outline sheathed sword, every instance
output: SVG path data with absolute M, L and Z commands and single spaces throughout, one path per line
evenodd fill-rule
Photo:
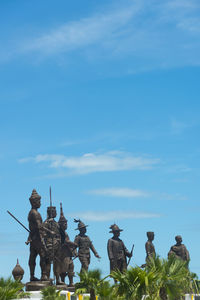
M 134 247 L 134 243 L 131 250 L 131 257 L 130 255 L 127 265 L 127 268 L 131 260 L 133 252 Z

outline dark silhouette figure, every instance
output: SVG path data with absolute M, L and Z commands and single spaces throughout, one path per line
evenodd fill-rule
M 46 249 L 42 233 L 42 218 L 38 210 L 40 208 L 41 204 L 41 196 L 37 193 L 35 189 L 33 189 L 31 196 L 29 199 L 32 207 L 30 211 L 28 216 L 29 228 L 30 232 L 29 237 L 27 243 L 28 245 L 30 242 L 30 254 L 29 259 L 30 277 L 30 281 L 38 281 L 38 279 L 34 276 L 36 263 L 36 258 L 38 254 L 40 257 L 41 277 L 41 281 L 47 281 L 46 270 L 45 257 L 46 253 Z
M 176 243 L 176 244 L 171 247 L 169 252 L 168 254 L 168 258 L 171 255 L 175 255 L 175 257 L 182 259 L 184 261 L 188 261 L 189 263 L 190 258 L 189 253 L 185 245 L 183 244 L 182 243 L 182 237 L 179 235 L 175 237 Z
M 145 245 L 146 255 L 146 263 L 147 263 L 149 258 L 152 257 L 154 257 L 156 254 L 154 245 L 152 241 L 154 240 L 154 232 L 147 232 L 147 237 L 148 239 Z
M 112 225 L 110 227 L 111 230 L 110 233 L 113 233 L 113 237 L 112 238 L 108 240 L 107 248 L 108 252 L 108 256 L 110 261 L 110 272 L 115 271 L 113 270 L 118 270 L 121 272 L 122 272 L 127 269 L 127 261 L 126 257 L 132 257 L 132 253 L 128 251 L 123 242 L 120 238 L 119 240 L 120 232 L 124 230 L 118 228 L 120 227 L 118 227 L 116 224 Z
M 66 231 L 67 229 L 67 220 L 64 216 L 61 202 L 60 204 L 60 217 L 58 223 L 59 223 L 61 238 L 61 246 L 59 258 L 60 260 L 59 269 L 60 277 L 62 282 L 65 282 L 65 277 L 68 276 L 69 280 L 69 284 L 68 286 L 72 287 L 74 286 L 73 282 L 73 278 L 75 274 L 74 271 L 74 264 L 72 258 L 73 256 L 77 255 L 75 251 L 76 247 L 77 247 L 75 243 L 71 241 L 70 240 L 68 235 Z
M 74 219 L 74 222 L 78 222 L 78 228 L 74 229 L 76 230 L 79 230 L 80 233 L 76 236 L 74 242 L 76 245 L 78 249 L 78 256 L 81 263 L 81 268 L 80 272 L 82 272 L 82 270 L 88 271 L 89 263 L 90 265 L 90 251 L 91 249 L 95 256 L 95 257 L 100 258 L 100 257 L 94 247 L 90 239 L 86 234 L 86 227 L 89 225 L 85 225 L 81 220 L 78 220 Z
M 50 279 L 51 263 L 53 263 L 53 271 L 56 278 L 56 284 L 61 284 L 63 283 L 59 281 L 59 253 L 61 245 L 61 237 L 59 228 L 59 224 L 53 219 L 57 217 L 56 207 L 51 205 L 47 208 L 47 218 L 45 221 L 43 225 L 44 234 L 44 238 L 47 250 L 46 259 L 46 269 L 48 281 Z

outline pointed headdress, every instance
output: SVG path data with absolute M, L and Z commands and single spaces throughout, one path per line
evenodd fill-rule
M 58 223 L 63 223 L 67 222 L 67 220 L 64 216 L 62 205 L 62 203 L 60 203 L 60 217 Z

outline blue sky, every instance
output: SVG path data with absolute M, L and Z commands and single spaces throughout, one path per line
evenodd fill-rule
M 200 127 L 199 81 L 200 75 L 200 2 L 195 0 L 133 1 L 57 1 L 51 0 L 7 1 L 1 0 L 0 5 L 1 18 L 0 49 L 0 145 L 1 228 L 0 232 L 1 276 L 9 276 L 18 258 L 25 271 L 25 281 L 29 280 L 28 263 L 28 248 L 24 243 L 27 237 L 26 232 L 9 217 L 5 210 L 10 210 L 28 227 L 27 216 L 30 209 L 29 198 L 34 187 L 42 197 L 41 213 L 44 220 L 49 202 L 49 188 L 51 184 L 53 202 L 59 210 L 59 203 L 63 201 L 63 208 L 68 221 L 70 239 L 75 237 L 73 218 L 80 218 L 89 225 L 88 233 L 101 257 L 101 262 L 92 257 L 91 268 L 100 267 L 105 275 L 110 270 L 105 246 L 109 237 L 109 226 L 115 222 L 124 230 L 121 235 L 128 249 L 135 243 L 135 251 L 131 264 L 141 265 L 145 259 L 144 244 L 146 240 L 146 231 L 155 231 L 155 251 L 165 258 L 176 235 L 181 234 L 191 256 L 190 269 L 200 275 L 199 253 L 200 243 L 198 237 L 200 229 L 199 215 L 200 211 L 199 197 L 200 153 L 199 131 Z M 79 271 L 80 265 L 76 260 L 75 270 Z

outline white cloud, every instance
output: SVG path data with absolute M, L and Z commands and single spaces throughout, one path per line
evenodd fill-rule
M 119 5 L 113 4 L 112 8 L 102 8 L 102 13 L 96 14 L 71 22 L 67 22 L 61 26 L 50 30 L 36 38 L 26 41 L 20 43 L 21 47 L 19 52 L 24 53 L 34 52 L 39 53 L 45 56 L 74 52 L 74 50 L 82 50 L 78 53 L 85 56 L 88 60 L 101 57 L 101 59 L 129 59 L 129 73 L 148 70 L 159 67 L 163 68 L 184 65 L 200 65 L 200 60 L 198 55 L 200 48 L 199 36 L 200 32 L 199 12 L 200 6 L 198 1 L 194 0 L 175 0 L 159 1 L 149 0 L 148 3 L 143 0 L 123 0 Z M 131 56 L 134 60 L 130 60 Z
M 147 193 L 141 190 L 132 189 L 128 188 L 106 188 L 104 189 L 99 189 L 88 191 L 89 194 L 100 195 L 104 196 L 119 197 L 131 198 L 140 197 L 147 197 L 148 195 Z
M 96 14 L 92 16 L 87 18 L 83 18 L 77 21 L 67 23 L 57 28 L 52 30 L 48 33 L 41 36 L 24 45 L 24 50 L 27 51 L 33 50 L 40 51 L 47 54 L 51 54 L 59 52 L 68 51 L 94 44 L 101 43 L 106 40 L 110 38 L 114 34 L 118 34 L 118 31 L 131 20 L 131 19 L 139 10 L 141 6 L 138 1 L 134 1 L 134 4 L 127 6 L 122 7 L 113 11 L 106 12 L 102 14 Z
M 158 218 L 162 216 L 160 214 L 143 212 L 125 211 L 118 211 L 102 212 L 92 211 L 88 211 L 86 212 L 77 212 L 69 214 L 67 215 L 70 217 L 77 218 L 77 217 L 84 220 L 89 221 L 103 222 L 106 221 L 116 221 L 124 219 L 139 219 L 154 218 Z
M 154 158 L 150 158 L 139 156 L 134 156 L 128 153 L 117 151 L 112 151 L 101 154 L 91 153 L 87 153 L 81 156 L 73 157 L 75 156 L 70 156 L 50 154 L 40 154 L 35 157 L 31 158 L 23 158 L 18 161 L 21 163 L 26 163 L 30 161 L 37 163 L 48 163 L 49 167 L 57 169 L 59 168 L 66 169 L 76 174 L 84 174 L 96 172 L 101 172 L 129 170 L 147 170 L 158 164 L 161 160 Z

